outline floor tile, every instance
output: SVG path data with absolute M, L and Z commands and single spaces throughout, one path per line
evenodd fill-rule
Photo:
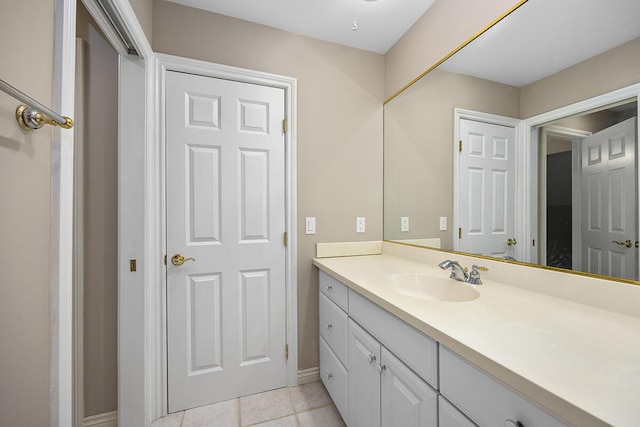
M 331 399 L 322 382 L 316 381 L 317 382 L 310 383 L 300 386 L 290 388 L 292 402 L 295 410 L 297 413 L 326 406 L 331 403 Z
M 266 423 L 255 424 L 250 427 L 299 427 L 297 419 L 295 415 L 290 416 L 265 422 Z
M 196 408 L 185 411 L 182 427 L 236 427 L 239 425 L 238 414 L 238 407 L 239 403 L 238 399 L 231 400 L 210 405 Z
M 283 388 L 267 392 L 244 397 L 240 398 L 240 420 L 242 426 L 247 426 L 284 417 L 294 413 L 293 407 L 291 402 L 289 389 Z
M 330 405 L 321 408 L 298 414 L 298 420 L 301 427 L 346 427 L 339 413 L 333 404 Z
M 183 419 L 184 413 L 183 411 L 175 413 L 166 415 L 165 417 L 160 418 L 156 420 L 152 423 L 152 427 L 181 427 Z

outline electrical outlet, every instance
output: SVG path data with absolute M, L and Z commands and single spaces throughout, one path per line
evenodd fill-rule
M 316 234 L 316 218 L 314 217 L 307 217 L 305 220 L 305 234 L 309 235 Z
M 439 223 L 439 227 L 440 231 L 446 231 L 447 229 L 447 217 L 440 217 Z
M 408 232 L 409 230 L 409 217 L 401 217 L 401 232 Z
M 365 231 L 365 217 L 357 217 L 356 226 L 356 232 L 359 233 L 364 233 Z

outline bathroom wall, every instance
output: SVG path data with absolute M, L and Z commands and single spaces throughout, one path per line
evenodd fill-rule
M 602 54 L 596 56 L 522 88 L 521 93 L 521 117 L 526 118 L 618 89 L 640 82 L 640 37 Z
M 163 1 L 155 1 L 154 6 L 154 35 L 152 44 L 154 51 L 294 77 L 298 79 L 298 130 L 297 137 L 298 303 L 299 370 L 318 367 L 318 288 L 316 271 L 312 264 L 316 242 L 368 240 L 382 240 L 382 113 L 384 70 L 384 56 L 313 39 L 256 24 L 202 11 Z M 304 217 L 317 217 L 317 235 L 304 235 Z M 355 234 L 357 216 L 366 216 L 366 233 Z
M 385 56 L 385 98 L 389 98 L 440 60 L 446 55 L 483 29 L 500 16 L 519 2 L 512 0 L 442 0 L 436 2 L 388 52 Z
M 0 343 L 0 426 L 49 426 L 50 348 L 50 228 L 51 154 L 52 132 L 49 126 L 37 131 L 22 131 L 15 119 L 15 110 L 19 102 L 0 91 Z M 28 2 L 2 1 L 0 7 L 0 78 L 47 105 L 51 105 L 52 95 L 54 9 L 54 1 Z
M 440 237 L 442 247 L 449 248 L 453 247 L 451 228 L 447 231 L 439 231 L 439 217 L 453 218 L 453 150 L 454 108 L 461 108 L 515 118 L 519 117 L 520 90 L 516 87 L 438 69 L 433 71 L 385 106 L 384 131 L 385 150 L 384 155 L 384 192 L 385 202 L 384 206 L 385 238 L 394 240 L 427 237 Z M 410 232 L 400 232 L 400 219 L 403 215 L 410 217 Z
M 77 36 L 84 40 L 84 119 L 82 123 L 84 134 L 84 224 L 84 415 L 89 416 L 117 410 L 117 260 L 118 200 L 117 193 L 118 101 L 116 89 L 118 85 L 118 56 L 102 35 L 96 24 L 80 1 L 77 10 Z

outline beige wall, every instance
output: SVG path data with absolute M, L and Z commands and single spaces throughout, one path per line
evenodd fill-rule
M 152 12 L 153 8 L 154 0 L 129 0 L 133 10 L 145 34 L 146 38 L 150 41 L 152 40 Z
M 50 310 L 49 306 L 50 260 L 50 221 L 51 127 L 31 132 L 21 130 L 14 117 L 19 102 L 0 91 L 0 341 L 0 426 L 49 426 L 50 348 Z M 44 104 L 51 105 L 52 93 L 54 6 L 53 1 L 27 2 L 2 1 L 0 7 L 0 78 L 24 91 Z
M 512 117 L 519 117 L 519 89 L 514 87 L 485 80 L 440 70 L 435 70 L 384 106 L 384 230 L 386 239 L 441 238 L 442 248 L 452 249 L 453 199 L 453 132 L 454 127 L 453 112 L 455 107 Z M 410 218 L 410 232 L 400 232 L 400 219 L 403 215 Z M 439 219 L 442 215 L 448 218 L 449 230 L 439 232 Z
M 448 54 L 519 2 L 513 0 L 438 0 L 385 55 L 385 98 L 389 98 Z
M 162 1 L 155 1 L 153 25 L 156 29 L 152 44 L 154 51 L 294 77 L 298 79 L 297 185 L 298 235 L 298 301 L 299 369 L 318 367 L 318 294 L 317 271 L 312 265 L 316 242 L 371 240 L 382 240 L 382 117 L 384 58 L 380 55 L 317 40 L 247 22 Z M 317 217 L 317 235 L 304 235 L 304 217 Z M 355 234 L 356 216 L 366 216 L 366 234 Z
M 640 37 L 602 54 L 594 57 L 527 86 L 521 89 L 521 118 L 528 118 L 567 105 L 603 94 L 640 82 Z
M 86 416 L 117 410 L 117 218 L 118 214 L 117 181 L 117 116 L 118 56 L 100 33 L 97 26 L 84 7 L 78 2 L 76 34 L 84 40 L 84 89 L 85 93 L 83 126 L 84 132 L 84 210 L 85 214 L 84 233 L 84 410 Z

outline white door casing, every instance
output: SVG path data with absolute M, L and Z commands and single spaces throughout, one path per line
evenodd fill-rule
M 276 388 L 287 385 L 285 350 L 285 234 L 284 93 L 281 89 L 169 71 L 166 80 L 167 249 L 169 260 L 176 253 L 194 259 L 177 266 L 167 262 L 167 316 L 169 412 L 176 411 Z
M 636 118 L 634 117 L 585 138 L 581 145 L 581 242 L 581 271 L 634 280 L 638 279 L 637 252 L 635 243 L 638 239 L 636 226 L 637 218 L 636 179 Z M 627 247 L 613 242 L 623 242 L 630 240 L 633 246 Z
M 455 236 L 456 250 L 502 258 L 506 256 L 515 257 L 515 244 L 507 245 L 508 238 L 517 241 L 515 233 L 516 141 L 515 121 L 512 126 L 468 119 L 460 117 L 456 122 L 458 140 L 456 180 L 456 191 Z

